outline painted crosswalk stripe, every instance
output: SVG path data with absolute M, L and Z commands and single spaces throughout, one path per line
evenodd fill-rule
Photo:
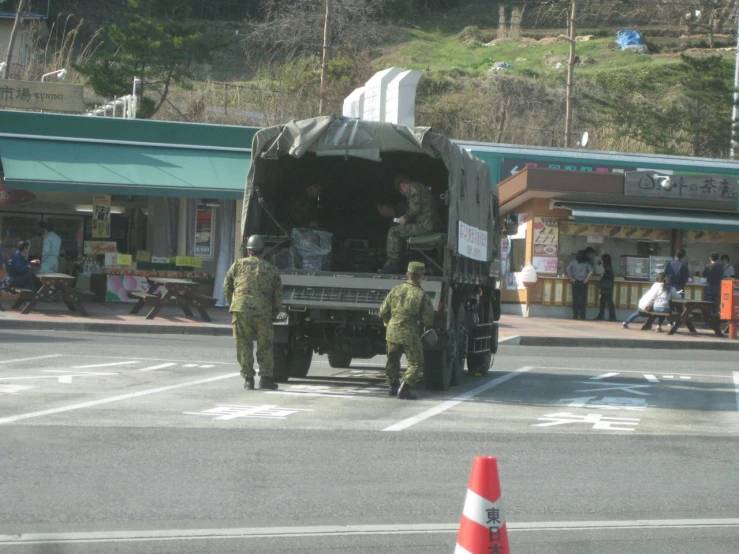
M 91 368 L 108 367 L 124 365 L 128 365 L 140 363 L 139 361 L 124 361 L 120 362 L 114 362 L 110 363 L 98 364 L 79 366 L 74 367 L 73 369 L 86 369 Z
M 138 370 L 143 372 L 147 371 L 152 371 L 165 368 L 170 367 L 177 365 L 176 363 L 165 363 Z
M 619 375 L 619 373 L 615 372 L 611 372 L 601 375 L 589 378 L 592 380 L 600 380 L 608 378 Z
M 651 374 L 644 374 L 645 379 L 650 382 L 657 383 L 661 382 L 653 375 Z

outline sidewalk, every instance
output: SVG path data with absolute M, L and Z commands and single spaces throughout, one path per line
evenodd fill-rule
M 500 322 L 500 341 L 502 345 L 569 347 L 604 347 L 739 350 L 739 340 L 717 337 L 710 331 L 698 325 L 698 334 L 694 335 L 682 330 L 672 337 L 652 331 L 641 331 L 639 320 L 628 329 L 623 329 L 620 322 L 581 321 L 568 319 L 540 318 L 526 318 L 510 315 L 503 315 Z M 9 310 L 12 300 L 2 298 L 0 302 L 6 311 L 0 312 L 0 330 L 39 330 L 161 334 L 228 336 L 232 334 L 230 316 L 226 308 L 210 308 L 208 312 L 213 321 L 207 324 L 198 318 L 185 317 L 178 309 L 166 308 L 154 320 L 146 320 L 144 315 L 129 315 L 133 304 L 95 303 L 86 304 L 90 317 L 86 318 L 71 314 L 62 303 L 40 303 L 37 307 L 41 310 L 25 315 Z

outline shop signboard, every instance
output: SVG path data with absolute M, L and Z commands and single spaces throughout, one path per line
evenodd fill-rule
M 653 171 L 626 172 L 624 180 L 624 196 L 645 197 L 692 201 L 696 200 L 729 203 L 736 205 L 739 198 L 739 181 L 735 178 L 726 176 L 705 174 L 701 175 L 670 175 Z
M 37 198 L 32 192 L 23 190 L 7 190 L 4 185 L 0 184 L 0 207 L 20 206 L 32 203 Z
M 33 81 L 3 80 L 0 86 L 0 108 L 7 109 L 18 109 L 41 110 L 57 112 L 83 113 L 85 109 L 83 99 L 83 85 L 62 84 Z
M 145 262 L 150 262 L 152 257 L 151 252 L 142 250 L 138 250 L 136 253 L 136 261 Z
M 534 219 L 534 238 L 533 242 L 534 256 L 557 257 L 558 253 L 559 233 L 559 223 L 557 219 L 536 217 Z
M 109 252 L 116 252 L 117 244 L 115 241 L 85 241 L 83 251 L 85 256 L 94 256 L 103 255 Z
M 198 257 L 190 256 L 176 256 L 174 259 L 174 264 L 177 266 L 183 267 L 202 268 L 202 259 Z
M 723 231 L 686 230 L 685 230 L 683 232 L 683 242 L 688 244 L 695 243 L 708 243 L 731 244 L 739 244 L 739 233 L 735 232 Z
M 636 168 L 630 168 L 616 167 L 612 165 L 603 163 L 588 163 L 553 161 L 537 161 L 521 158 L 504 158 L 501 162 L 501 170 L 500 179 L 504 180 L 522 170 L 527 168 L 542 169 L 551 169 L 573 171 L 603 173 L 623 173 L 634 170 Z
M 596 236 L 637 240 L 645 240 L 655 242 L 671 242 L 671 229 L 652 228 L 627 226 L 617 226 L 597 224 L 590 224 L 564 221 L 560 223 L 559 231 L 564 235 L 588 236 Z
M 465 257 L 481 261 L 487 261 L 488 253 L 488 232 L 465 224 L 460 219 L 458 229 L 458 253 Z
M 93 195 L 92 233 L 92 238 L 110 238 L 111 232 L 111 225 L 110 221 L 111 213 L 111 195 Z
M 558 274 L 558 258 L 546 257 L 542 257 L 534 256 L 532 259 L 532 264 L 536 270 L 537 274 Z

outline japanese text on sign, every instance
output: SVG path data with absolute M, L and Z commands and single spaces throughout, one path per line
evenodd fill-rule
M 458 253 L 465 257 L 481 261 L 487 261 L 488 253 L 488 233 L 459 221 L 458 249 Z
M 4 108 L 25 109 L 39 109 L 80 113 L 84 112 L 83 89 L 82 85 L 75 85 L 29 81 L 4 80 L 0 90 L 0 107 Z
M 725 201 L 735 203 L 739 197 L 739 183 L 736 178 L 726 177 L 719 175 L 687 175 L 683 176 L 675 175 L 670 176 L 662 175 L 652 172 L 627 172 L 625 176 L 625 184 L 624 188 L 626 196 L 642 196 L 688 200 Z

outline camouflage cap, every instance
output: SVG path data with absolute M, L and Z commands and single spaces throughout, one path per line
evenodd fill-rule
M 424 273 L 425 271 L 425 266 L 423 263 L 419 262 L 410 262 L 407 269 L 408 273 Z
M 409 177 L 407 175 L 403 174 L 399 174 L 395 177 L 394 182 L 395 188 L 399 190 L 401 183 L 407 182 L 411 181 Z

